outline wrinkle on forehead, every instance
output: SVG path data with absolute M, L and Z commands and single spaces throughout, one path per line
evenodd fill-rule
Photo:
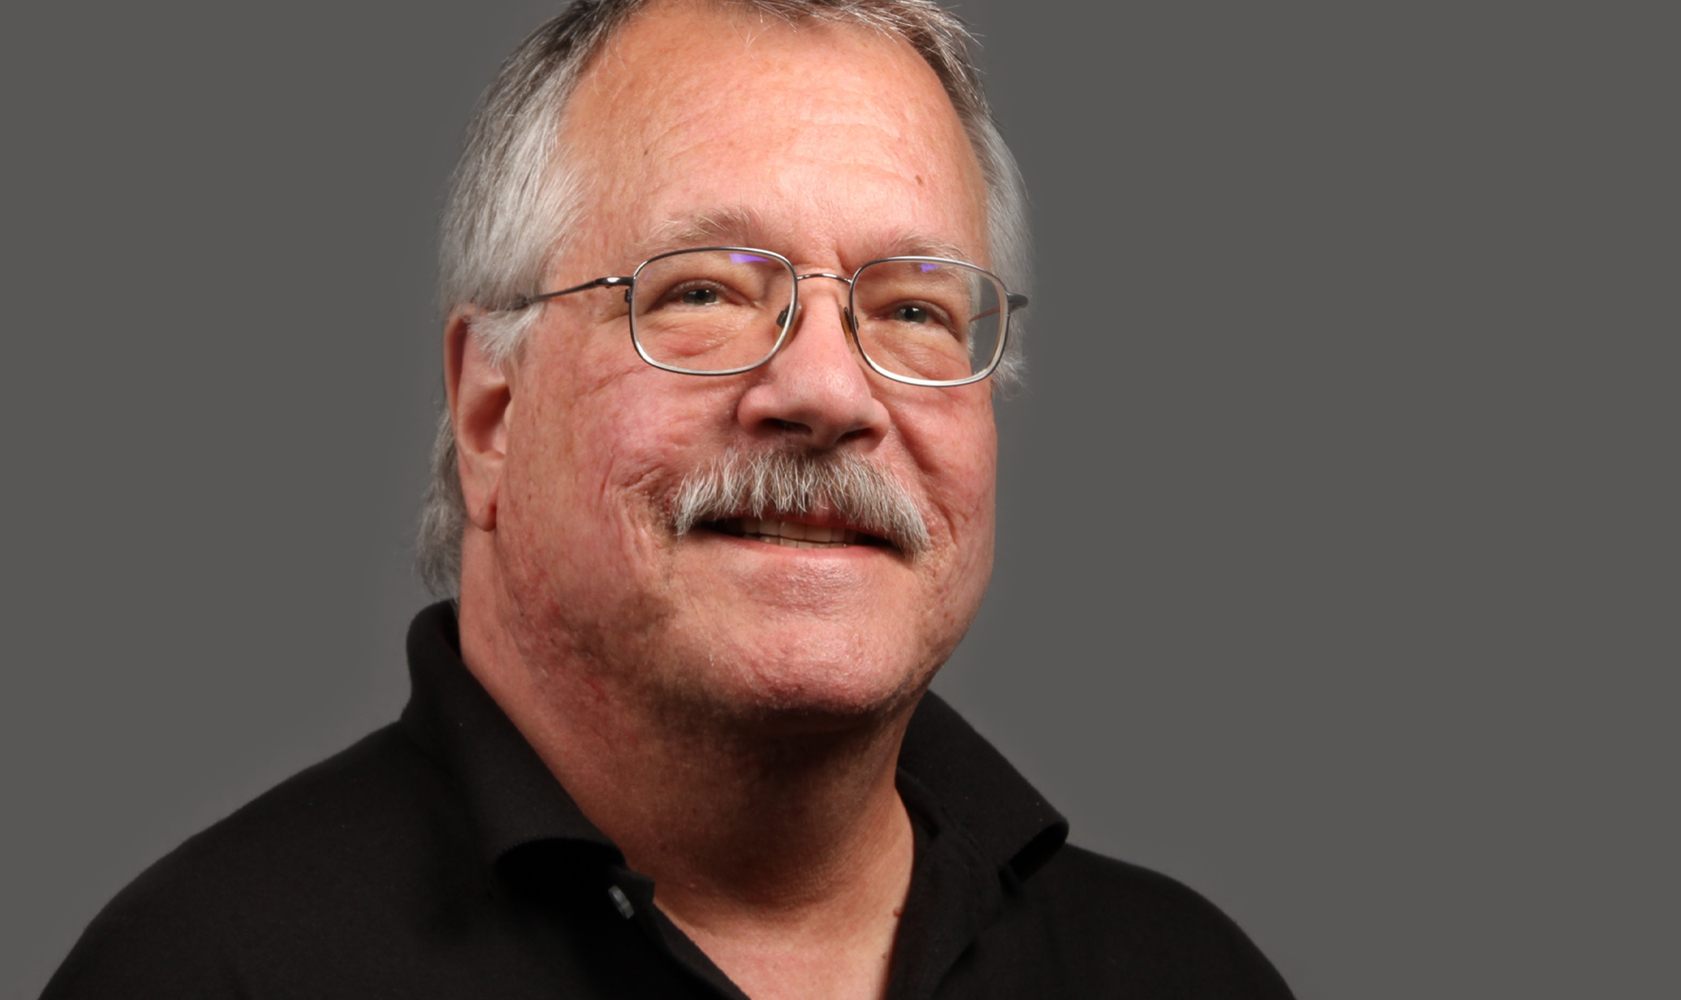
M 641 261 L 670 251 L 717 245 L 753 247 L 775 251 L 793 259 L 792 248 L 799 244 L 802 234 L 782 231 L 782 227 L 770 224 L 759 211 L 747 206 L 733 206 L 667 218 L 654 224 L 648 236 L 631 244 L 630 254 Z M 963 260 L 969 259 L 973 252 L 948 240 L 904 229 L 893 229 L 869 241 L 868 258 L 851 263 L 860 265 L 870 259 L 897 256 L 929 256 Z
M 792 25 L 775 18 L 750 19 L 747 12 L 708 4 L 666 3 L 650 7 L 620 30 L 585 71 L 569 105 L 561 133 L 584 139 L 597 157 L 627 156 L 625 163 L 650 154 L 664 142 L 684 146 L 683 131 L 706 133 L 713 123 L 733 125 L 734 111 L 764 96 L 785 97 L 772 124 L 785 124 L 789 152 L 798 153 L 800 141 L 809 126 L 850 127 L 860 121 L 852 90 L 866 74 L 865 92 L 896 88 L 908 99 L 869 105 L 868 127 L 924 147 L 932 138 L 957 139 L 972 161 L 973 149 L 937 74 L 905 38 L 863 25 L 811 20 Z M 745 73 L 739 55 L 753 66 Z M 974 161 L 974 179 L 979 180 L 979 163 Z
M 626 25 L 586 72 L 567 109 L 557 148 L 580 195 L 582 209 L 550 260 L 555 287 L 609 272 L 627 274 L 641 262 L 666 251 L 720 245 L 760 247 L 784 255 L 802 269 L 850 273 L 872 259 L 905 255 L 939 256 L 990 266 L 987 188 L 972 143 L 936 73 L 906 39 L 865 26 L 809 20 L 794 26 L 774 18 L 759 21 L 703 2 L 654 4 Z

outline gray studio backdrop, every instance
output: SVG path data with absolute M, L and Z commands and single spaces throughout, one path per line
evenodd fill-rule
M 993 97 L 1031 187 L 1040 250 L 1027 391 L 1003 407 L 1000 555 L 983 617 L 937 685 L 1072 818 L 1075 841 L 1167 871 L 1212 897 L 1249 930 L 1304 998 L 1677 997 L 1676 614 L 1676 88 L 1667 5 L 973 2 L 958 7 L 983 34 Z M 0 33 L 5 79 L 5 546 L 0 994 L 33 997 L 97 908 L 150 861 L 271 784 L 396 716 L 407 691 L 400 642 L 422 600 L 407 554 L 438 391 L 438 326 L 430 304 L 434 222 L 463 123 L 501 55 L 554 8 L 538 1 L 239 4 L 14 4 Z

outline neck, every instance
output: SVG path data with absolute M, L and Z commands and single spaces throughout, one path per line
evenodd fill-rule
M 516 642 L 498 625 L 494 610 L 464 596 L 460 610 L 463 659 L 590 820 L 619 846 L 631 867 L 655 880 L 657 905 L 754 998 L 785 996 L 879 997 L 885 988 L 893 937 L 909 883 L 913 854 L 911 824 L 895 788 L 896 759 L 913 704 L 877 718 L 819 725 L 744 719 L 659 701 L 576 658 L 545 656 L 553 662 L 532 662 L 532 645 Z

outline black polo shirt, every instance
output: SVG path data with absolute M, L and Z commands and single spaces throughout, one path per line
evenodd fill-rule
M 95 919 L 46 989 L 46 998 L 544 998 L 743 998 L 739 989 L 653 904 L 653 881 L 625 867 L 623 856 L 587 819 L 460 660 L 454 610 L 440 603 L 418 615 L 407 639 L 413 695 L 400 720 L 291 779 L 186 843 L 140 876 Z M 1045 997 L 1210 998 L 1289 997 L 1283 981 L 1235 925 L 1195 893 L 1162 876 L 1063 844 L 1068 825 L 1004 759 L 937 697 L 929 694 L 916 712 L 903 745 L 897 783 L 916 830 L 913 876 L 896 943 L 888 993 L 892 998 Z

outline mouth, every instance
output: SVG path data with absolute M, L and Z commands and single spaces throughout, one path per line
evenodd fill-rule
M 694 530 L 789 548 L 818 549 L 861 548 L 916 560 L 930 545 L 928 527 L 912 495 L 886 471 L 852 451 L 832 451 L 816 454 L 794 451 L 770 451 L 747 457 L 731 449 L 681 479 L 665 510 L 673 535 L 680 537 Z
M 705 522 L 696 526 L 724 534 L 791 548 L 818 549 L 840 549 L 858 545 L 893 548 L 887 540 L 843 525 L 821 525 L 799 521 L 748 516 Z

